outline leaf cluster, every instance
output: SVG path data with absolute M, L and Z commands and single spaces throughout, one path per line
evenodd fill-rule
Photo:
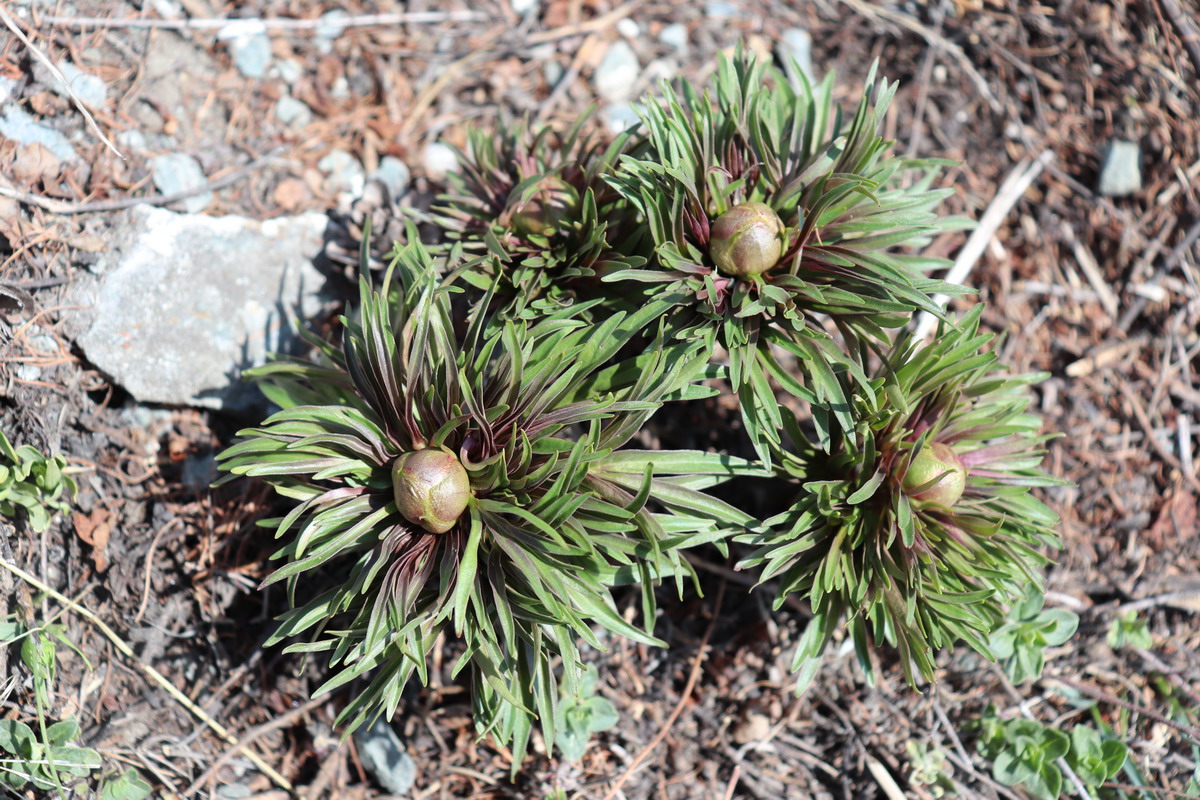
M 61 455 L 46 457 L 35 448 L 27 445 L 14 448 L 6 436 L 0 431 L 0 515 L 14 519 L 21 510 L 35 532 L 42 532 L 48 528 L 55 513 L 69 510 L 69 498 L 77 491 L 73 479 L 63 471 L 66 466 L 65 458 Z
M 1000 720 L 994 707 L 989 707 L 981 720 L 981 734 L 978 744 L 980 753 L 992 763 L 993 777 L 1006 786 L 1022 786 L 1032 795 L 1043 800 L 1056 800 L 1063 791 L 1063 775 L 1058 762 L 1062 758 L 1094 797 L 1101 785 L 1120 771 L 1128 756 L 1128 750 L 1124 744 L 1114 739 L 1103 739 L 1095 729 L 1085 725 L 1076 725 L 1069 735 L 1033 719 L 1020 718 Z
M 1025 597 L 1010 610 L 1007 621 L 990 635 L 989 648 L 994 658 L 1001 663 L 1009 679 L 1017 685 L 1040 677 L 1043 670 L 1046 648 L 1063 644 L 1073 636 L 1078 627 L 1079 617 L 1067 609 L 1053 609 L 1043 610 L 1044 596 L 1036 587 L 1031 587 Z
M 989 641 L 1055 546 L 1055 516 L 1031 491 L 1058 484 L 1040 469 L 1046 443 L 1028 389 L 1044 376 L 1007 374 L 976 308 L 955 321 L 932 296 L 965 293 L 926 274 L 947 264 L 919 253 L 932 236 L 964 225 L 936 210 L 952 190 L 933 187 L 941 162 L 897 158 L 879 130 L 896 85 L 870 77 L 861 102 L 847 115 L 833 103 L 833 76 L 814 86 L 795 70 L 793 80 L 741 52 L 721 61 L 709 89 L 667 86 L 641 109 L 641 125 L 609 141 L 585 133 L 585 118 L 564 133 L 523 123 L 470 133 L 461 171 L 431 218 L 437 237 L 427 245 L 410 224 L 383 275 L 371 275 L 369 231 L 363 240 L 359 305 L 341 321 L 340 341 L 313 339 L 314 358 L 278 360 L 251 373 L 279 411 L 240 437 L 219 459 L 229 475 L 265 479 L 284 499 L 287 511 L 261 523 L 276 532 L 280 565 L 266 583 L 285 585 L 290 606 L 272 640 L 326 661 L 331 675 L 320 691 L 357 687 L 340 716 L 349 729 L 396 710 L 410 681 L 428 682 L 432 649 L 445 637 L 456 650 L 451 672 L 469 685 L 477 728 L 512 748 L 516 770 L 536 725 L 570 757 L 611 717 L 587 689 L 581 648 L 604 649 L 617 637 L 654 645 L 655 586 L 667 581 L 681 594 L 696 581 L 683 551 L 700 545 L 740 546 L 738 567 L 773 585 L 779 607 L 790 594 L 806 599 L 814 614 L 794 656 L 798 689 L 810 682 L 828 645 L 846 629 L 869 676 L 878 644 L 894 648 L 909 682 L 933 678 L 937 653 L 961 641 L 990 658 Z M 753 460 L 712 452 L 655 449 L 642 429 L 658 408 L 725 392 L 735 400 Z M 427 531 L 400 507 L 390 468 L 426 447 L 450 454 L 467 476 L 470 498 L 447 532 Z M 783 230 L 778 261 L 763 273 L 723 274 L 712 257 L 715 219 L 749 202 L 764 204 Z M 780 481 L 788 493 L 783 511 L 764 519 L 756 507 L 719 499 L 709 490 L 737 476 Z M 951 471 L 906 482 L 913 461 L 933 447 L 963 481 L 962 492 L 929 494 Z M 936 339 L 925 345 L 901 330 L 919 310 L 942 319 Z M 629 587 L 642 617 L 636 624 L 616 610 L 621 587 Z

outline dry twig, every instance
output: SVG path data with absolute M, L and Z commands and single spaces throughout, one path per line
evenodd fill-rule
M 908 15 L 896 10 L 885 7 L 872 5 L 862 0 L 840 0 L 843 4 L 849 7 L 857 13 L 869 19 L 884 19 L 895 23 L 919 35 L 929 44 L 948 53 L 955 58 L 975 84 L 994 112 L 1002 113 L 1004 109 L 991 90 L 986 80 L 970 60 L 960 46 Z
M 1034 161 L 1022 160 L 1009 174 L 1001 184 L 991 202 L 960 252 L 944 280 L 950 283 L 960 284 L 965 280 L 1009 212 L 1054 156 L 1053 152 L 1047 148 Z M 918 317 L 915 329 L 915 339 L 922 340 L 932 332 L 937 321 L 930 312 L 922 312 Z M 937 295 L 933 300 L 944 307 L 949 298 L 945 295 Z
M 169 19 L 48 16 L 41 19 L 48 24 L 74 28 L 119 28 L 185 30 L 211 30 L 237 26 L 239 32 L 248 33 L 271 30 L 284 31 L 309 31 L 319 29 L 381 27 L 409 24 L 423 24 L 453 22 L 475 22 L 488 20 L 484 13 L 469 11 L 449 11 L 443 12 L 427 11 L 366 14 L 349 16 L 335 20 L 249 17 L 245 18 L 217 18 Z
M 0 196 L 8 197 L 27 205 L 31 205 L 56 214 L 78 214 L 121 210 L 141 204 L 166 205 L 202 193 L 221 189 L 240 181 L 275 161 L 281 150 L 277 148 L 247 165 L 228 174 L 195 187 L 170 194 L 153 194 L 140 197 L 129 197 L 110 200 L 78 203 L 69 203 L 26 192 L 19 191 L 0 185 Z

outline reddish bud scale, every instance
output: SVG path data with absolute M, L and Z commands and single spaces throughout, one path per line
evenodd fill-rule
M 516 196 L 510 212 L 511 223 L 517 232 L 524 236 L 535 235 L 550 237 L 559 231 L 562 225 L 573 217 L 578 212 L 578 194 L 574 187 L 562 179 L 555 176 L 547 176 L 538 182 L 536 190 L 524 203 L 520 203 L 520 195 Z

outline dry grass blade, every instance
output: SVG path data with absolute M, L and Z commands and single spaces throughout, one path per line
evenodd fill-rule
M 944 280 L 950 283 L 960 284 L 965 280 L 1004 220 L 1015 204 L 1048 164 L 1053 160 L 1054 154 L 1047 149 L 1031 162 L 1024 159 L 1009 173 L 960 252 Z M 936 318 L 928 312 L 923 312 L 918 316 L 915 331 L 915 339 L 922 340 L 932 332 L 936 324 Z M 944 307 L 948 300 L 946 295 L 937 295 L 934 300 Z
M 152 667 L 140 661 L 130 646 L 114 631 L 92 612 L 7 560 L 0 557 L 0 566 L 27 583 L 76 613 L 96 626 L 132 664 L 149 679 L 163 689 L 178 703 L 203 722 L 221 738 L 230 744 L 236 746 L 252 763 L 278 786 L 290 792 L 293 788 L 291 783 L 255 753 L 242 745 L 232 733 L 206 713 L 164 676 Z
M 249 17 L 245 18 L 198 18 L 177 20 L 165 19 L 49 16 L 42 19 L 48 24 L 74 28 L 119 28 L 185 30 L 204 30 L 221 29 L 234 24 L 241 30 L 311 31 L 320 28 L 358 28 L 391 26 L 409 24 L 427 24 L 453 22 L 475 22 L 487 20 L 486 14 L 470 11 L 422 12 L 401 12 L 353 15 L 335 20 Z

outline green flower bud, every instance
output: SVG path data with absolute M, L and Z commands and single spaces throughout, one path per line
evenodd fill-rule
M 766 272 L 776 266 L 783 252 L 783 239 L 784 227 L 778 215 L 766 204 L 758 202 L 745 202 L 731 208 L 714 221 L 711 228 L 709 249 L 710 255 L 718 270 L 728 275 L 737 276 L 758 275 Z
M 425 449 L 401 454 L 393 464 L 391 474 L 396 505 L 405 519 L 433 533 L 445 533 L 452 528 L 469 503 L 471 492 L 468 474 L 459 461 L 452 453 L 439 449 Z
M 911 462 L 902 482 L 902 489 L 913 499 L 932 503 L 949 508 L 961 498 L 966 485 L 967 471 L 955 451 L 948 445 L 937 442 L 927 444 Z
M 522 203 L 521 199 L 525 192 L 513 194 L 509 210 L 511 223 L 517 232 L 524 236 L 535 235 L 550 237 L 554 235 L 565 222 L 573 218 L 578 213 L 579 197 L 575 188 L 558 176 L 546 176 L 539 181 L 535 192 Z

